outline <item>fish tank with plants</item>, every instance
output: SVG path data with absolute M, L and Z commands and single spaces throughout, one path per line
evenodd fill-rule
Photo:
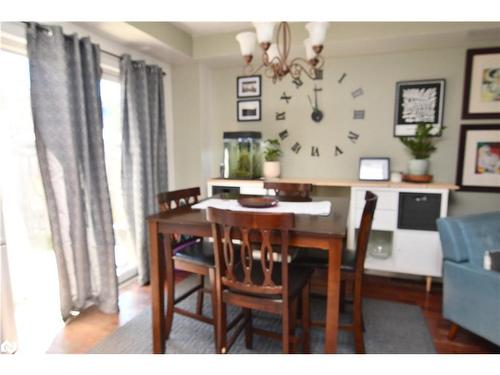
M 256 179 L 261 177 L 262 173 L 262 154 L 261 150 L 262 136 L 261 132 L 256 132 L 249 131 L 245 132 L 223 132 L 224 143 L 223 162 L 224 168 L 223 177 L 235 179 Z

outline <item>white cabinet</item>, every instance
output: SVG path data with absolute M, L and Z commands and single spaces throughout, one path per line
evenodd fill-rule
M 351 202 L 348 235 L 348 248 L 354 248 L 357 233 L 364 204 L 364 196 L 368 189 L 377 195 L 378 199 L 365 264 L 365 269 L 379 271 L 391 272 L 426 276 L 428 281 L 427 288 L 430 288 L 431 277 L 440 277 L 442 273 L 442 253 L 438 231 L 428 228 L 422 231 L 421 227 L 432 227 L 437 217 L 443 217 L 447 215 L 449 189 L 415 188 L 399 188 L 351 187 Z M 422 219 L 422 215 L 428 215 L 432 217 Z M 419 206 L 423 207 L 420 213 Z

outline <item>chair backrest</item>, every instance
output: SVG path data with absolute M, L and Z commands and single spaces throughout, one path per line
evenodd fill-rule
M 160 206 L 160 212 L 173 211 L 184 208 L 189 207 L 198 202 L 198 198 L 201 193 L 199 187 L 195 187 L 173 191 L 157 193 L 157 199 Z M 201 239 L 198 237 L 176 234 L 169 236 L 172 243 L 174 253 L 181 249 L 194 243 Z
M 294 225 L 294 214 L 289 213 L 279 214 L 244 212 L 238 212 L 213 208 L 208 208 L 207 217 L 212 224 L 216 270 L 216 277 L 223 286 L 246 293 L 288 296 L 288 262 L 276 262 L 273 258 L 273 244 L 280 244 L 282 260 L 288 257 L 289 231 Z M 273 266 L 281 267 L 281 280 L 272 280 Z M 252 253 L 255 246 L 260 246 L 260 261 L 254 261 Z
M 369 191 L 366 191 L 365 198 L 365 204 L 362 215 L 360 226 L 358 232 L 356 249 L 355 268 L 355 273 L 362 273 L 364 268 L 364 264 L 366 256 L 367 248 L 368 243 L 372 226 L 373 218 L 376 207 L 378 196 Z
M 312 190 L 312 184 L 289 183 L 273 182 L 264 182 L 264 189 L 269 189 L 274 191 L 277 197 L 282 198 L 293 201 L 311 201 L 310 194 Z
M 190 206 L 198 202 L 198 197 L 201 195 L 199 187 L 195 187 L 191 188 L 172 191 L 159 193 L 157 196 L 157 199 L 160 206 L 160 211 L 163 212 L 175 209 L 186 206 Z

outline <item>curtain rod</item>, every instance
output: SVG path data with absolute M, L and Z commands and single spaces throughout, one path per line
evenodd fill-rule
M 119 60 L 121 60 L 122 56 L 120 56 L 114 53 L 110 52 L 106 50 L 100 49 L 100 53 L 101 52 L 116 58 Z M 41 29 L 45 31 L 49 32 L 52 31 L 48 28 L 40 24 L 36 23 L 36 26 Z M 26 25 L 27 26 L 31 23 L 23 20 L 21 23 Z M 162 75 L 166 77 L 166 73 L 162 71 Z

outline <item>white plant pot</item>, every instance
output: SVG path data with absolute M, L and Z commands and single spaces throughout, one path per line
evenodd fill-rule
M 275 178 L 280 176 L 280 162 L 278 161 L 265 161 L 263 167 L 263 174 L 265 178 Z
M 413 159 L 409 161 L 408 166 L 408 171 L 410 175 L 417 175 L 415 176 L 427 175 L 429 167 L 429 160 L 427 159 Z

